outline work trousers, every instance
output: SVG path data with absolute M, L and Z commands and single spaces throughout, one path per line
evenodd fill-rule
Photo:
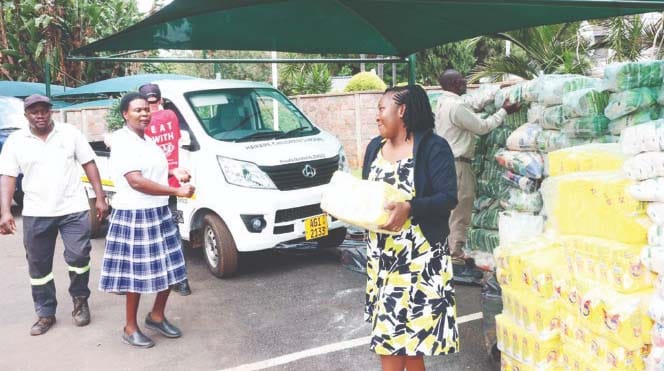
M 90 231 L 89 210 L 56 217 L 39 217 L 23 216 L 23 222 L 24 244 L 29 271 L 33 300 L 36 312 L 39 317 L 51 316 L 55 315 L 57 303 L 53 272 L 53 262 L 56 239 L 60 232 L 64 245 L 64 257 L 68 266 L 70 281 L 69 292 L 72 297 L 82 297 L 87 298 L 91 295 L 88 287 L 90 264 Z
M 455 263 L 460 263 L 464 254 L 463 250 L 466 244 L 468 231 L 471 221 L 471 217 L 475 194 L 475 177 L 469 161 L 462 161 L 456 160 L 455 164 L 457 176 L 458 202 L 456 208 L 452 210 L 449 223 L 450 228 L 449 243 L 451 254 Z

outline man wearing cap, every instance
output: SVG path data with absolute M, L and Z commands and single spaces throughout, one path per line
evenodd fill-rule
M 108 210 L 101 184 L 98 169 L 94 161 L 94 153 L 82 133 L 71 125 L 52 122 L 52 104 L 47 96 L 31 95 L 24 100 L 24 111 L 30 127 L 13 132 L 7 140 L 0 155 L 0 234 L 13 234 L 17 228 L 10 209 L 17 176 L 23 174 L 24 203 L 23 208 L 23 237 L 35 309 L 39 319 L 31 328 L 30 335 L 41 335 L 48 331 L 55 322 L 57 301 L 52 269 L 56 238 L 60 233 L 64 244 L 64 256 L 68 267 L 70 279 L 69 292 L 73 299 L 74 307 L 72 314 L 74 325 L 84 326 L 90 323 L 90 313 L 87 301 L 91 293 L 88 287 L 90 264 L 90 227 L 88 198 L 81 182 L 79 166 L 82 166 L 96 194 L 96 217 L 100 220 L 105 216 Z
M 179 121 L 175 113 L 171 110 L 162 108 L 163 102 L 159 86 L 155 84 L 149 83 L 143 85 L 139 88 L 139 92 L 147 97 L 151 115 L 150 123 L 145 130 L 145 135 L 150 138 L 162 149 L 168 161 L 169 171 L 169 175 L 168 179 L 170 187 L 180 187 L 180 182 L 188 182 L 190 178 L 189 172 L 185 169 L 179 167 L 179 140 L 181 136 Z M 186 296 L 191 294 L 191 289 L 187 278 L 171 288 L 182 296 Z M 169 196 L 169 207 L 173 216 L 176 225 L 181 222 L 181 218 L 178 213 L 177 208 L 177 196 Z

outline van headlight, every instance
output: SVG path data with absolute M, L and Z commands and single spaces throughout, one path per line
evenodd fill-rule
M 217 159 L 221 169 L 222 173 L 229 184 L 233 184 L 239 186 L 251 188 L 255 188 L 276 189 L 276 186 L 266 173 L 261 170 L 256 164 L 248 162 L 217 156 Z
M 338 155 L 339 159 L 338 170 L 341 171 L 346 172 L 350 172 L 350 169 L 348 161 L 344 150 L 342 146 L 339 150 Z

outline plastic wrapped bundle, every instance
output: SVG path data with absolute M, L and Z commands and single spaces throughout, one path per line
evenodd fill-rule
M 664 152 L 643 152 L 625 161 L 623 168 L 627 176 L 631 179 L 640 181 L 642 180 L 659 177 L 664 177 Z
M 561 129 L 564 134 L 572 138 L 595 138 L 603 136 L 608 133 L 608 127 L 609 119 L 602 115 L 597 115 L 593 116 L 579 117 L 571 119 L 565 123 L 563 125 Z
M 506 140 L 506 147 L 511 150 L 518 151 L 535 151 L 537 148 L 537 137 L 542 130 L 541 126 L 536 124 L 526 123 L 514 131 Z
M 527 106 L 522 106 L 519 111 L 507 115 L 503 124 L 503 127 L 513 130 L 517 129 L 519 127 L 527 122 L 528 110 Z
M 529 106 L 527 113 L 527 122 L 534 123 L 540 123 L 540 125 L 543 121 L 544 110 L 546 109 L 546 106 L 542 104 L 536 103 L 534 103 Z
M 599 282 L 621 293 L 632 293 L 651 288 L 656 277 L 641 264 L 640 255 L 643 246 L 639 244 L 627 244 L 600 238 L 580 236 L 568 236 L 564 238 L 565 254 L 568 260 L 568 270 L 576 280 L 582 279 L 594 282 Z
M 648 231 L 648 244 L 654 246 L 664 246 L 664 226 L 655 224 L 653 224 Z
M 472 215 L 471 221 L 471 225 L 477 228 L 498 230 L 498 217 L 501 209 L 495 207 L 482 210 Z
M 608 125 L 609 132 L 613 135 L 620 135 L 622 130 L 628 127 L 644 123 L 650 121 L 655 120 L 659 118 L 659 108 L 656 106 L 649 107 L 643 108 L 635 112 L 610 121 Z
M 649 202 L 664 202 L 664 178 L 659 177 L 657 178 L 647 179 L 630 185 L 627 189 L 630 196 L 640 201 Z
M 476 112 L 480 112 L 490 103 L 494 102 L 496 93 L 500 90 L 500 86 L 496 84 L 481 84 L 479 88 L 461 96 L 464 102 L 467 105 Z
M 541 152 L 546 153 L 566 148 L 587 144 L 588 140 L 577 138 L 571 138 L 563 132 L 556 130 L 544 130 L 539 133 L 536 141 L 537 145 L 537 150 Z
M 475 198 L 473 206 L 475 210 L 481 211 L 482 210 L 490 208 L 495 208 L 499 206 L 497 200 L 490 197 L 484 195 L 480 195 L 480 196 Z
M 630 90 L 623 91 L 611 94 L 609 97 L 609 101 L 604 111 L 605 116 L 611 120 L 630 114 L 642 108 L 653 106 L 656 102 L 658 92 L 651 88 L 644 87 Z
M 536 191 L 538 187 L 538 181 L 515 173 L 508 170 L 505 170 L 502 177 L 505 182 L 512 187 L 516 188 L 528 193 L 531 193 Z
M 499 166 L 495 161 L 486 161 L 484 166 L 484 170 L 477 179 L 482 180 L 488 182 L 495 182 L 497 183 L 501 181 L 503 175 L 504 169 Z
M 489 132 L 491 133 L 486 134 L 485 139 L 485 146 L 490 147 L 504 147 L 506 143 L 507 138 L 508 138 L 512 131 L 511 129 L 504 127 L 499 127 Z
M 544 164 L 542 156 L 538 153 L 534 152 L 523 152 L 504 150 L 502 150 L 496 154 L 496 160 L 499 165 L 513 172 L 530 178 L 539 179 L 543 177 Z
M 589 142 L 592 143 L 597 143 L 612 144 L 616 144 L 620 143 L 620 136 L 618 135 L 606 135 L 595 138 L 594 138 Z
M 635 155 L 641 152 L 658 151 L 662 150 L 664 147 L 664 120 L 661 119 L 648 122 L 639 125 L 628 127 L 622 131 L 620 141 L 623 152 L 630 155 Z
M 625 191 L 631 181 L 617 172 L 590 172 L 588 173 L 579 173 L 547 178 L 540 189 L 544 202 L 544 212 L 547 216 L 553 230 L 566 235 L 574 235 L 578 234 L 608 239 L 630 244 L 644 244 L 647 239 L 647 231 L 651 224 L 645 213 L 646 205 L 629 195 Z
M 503 211 L 505 212 L 500 212 L 498 220 L 498 227 L 501 247 L 515 242 L 529 240 L 536 237 L 542 233 L 544 229 L 544 218 L 539 215 L 533 215 L 529 213 L 524 213 L 513 211 Z
M 511 86 L 501 89 L 497 92 L 495 96 L 494 103 L 496 107 L 502 107 L 507 100 L 508 100 L 512 103 L 520 102 L 524 102 L 522 94 L 522 84 L 516 84 Z
M 538 102 L 542 103 L 548 106 L 563 104 L 564 94 L 587 88 L 596 88 L 601 85 L 601 81 L 597 79 L 576 75 L 548 75 L 552 77 L 546 79 L 542 79 L 538 85 L 539 91 L 537 95 L 538 97 Z
M 559 129 L 568 118 L 564 115 L 563 106 L 561 105 L 554 106 L 548 107 L 543 110 L 541 125 L 544 129 Z
M 551 152 L 548 154 L 549 168 L 549 176 L 558 176 L 577 172 L 600 171 L 613 171 L 622 169 L 627 157 L 622 151 L 618 144 L 588 144 Z
M 568 118 L 598 115 L 603 113 L 608 103 L 609 96 L 608 92 L 590 88 L 592 89 L 583 89 L 564 94 L 562 100 L 563 114 Z
M 642 249 L 640 257 L 643 265 L 649 270 L 659 274 L 664 274 L 664 246 L 652 246 L 648 245 Z
M 647 214 L 653 222 L 657 225 L 664 226 L 664 203 L 657 202 L 653 202 L 648 204 L 647 209 Z
M 497 230 L 479 229 L 474 229 L 470 228 L 468 236 L 468 243 L 471 250 L 478 250 L 488 252 L 493 252 L 495 248 L 499 245 L 499 234 Z
M 528 193 L 516 188 L 509 189 L 508 197 L 500 201 L 500 205 L 505 209 L 514 211 L 523 212 L 538 213 L 542 208 L 543 204 L 541 194 L 537 192 Z
M 373 231 L 383 233 L 396 233 L 382 230 L 378 227 L 387 222 L 389 215 L 384 206 L 388 202 L 401 202 L 411 199 L 411 195 L 384 182 L 377 182 L 359 179 L 346 172 L 336 171 L 329 184 L 324 190 L 321 201 L 321 208 L 338 219 L 350 224 L 355 225 Z
M 488 180 L 482 179 L 478 179 L 477 184 L 476 193 L 480 195 L 489 197 L 493 199 L 501 199 L 506 198 L 511 187 L 502 181 Z
M 605 67 L 604 72 L 604 84 L 606 88 L 612 91 L 619 91 L 641 87 L 660 86 L 664 77 L 664 64 L 658 60 L 656 61 L 648 61 L 625 63 L 612 64 Z

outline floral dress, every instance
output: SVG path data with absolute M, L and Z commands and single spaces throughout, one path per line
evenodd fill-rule
M 404 356 L 449 354 L 457 352 L 459 346 L 454 289 L 452 285 L 452 265 L 449 250 L 446 244 L 438 244 L 431 246 L 424 236 L 419 226 L 409 218 L 400 233 L 393 235 L 370 232 L 368 239 L 368 258 L 367 269 L 368 277 L 366 295 L 365 318 L 372 326 L 371 350 L 380 355 L 393 355 Z M 414 181 L 414 162 L 412 158 L 405 159 L 395 162 L 386 161 L 379 152 L 370 169 L 369 179 L 389 183 L 415 196 Z

